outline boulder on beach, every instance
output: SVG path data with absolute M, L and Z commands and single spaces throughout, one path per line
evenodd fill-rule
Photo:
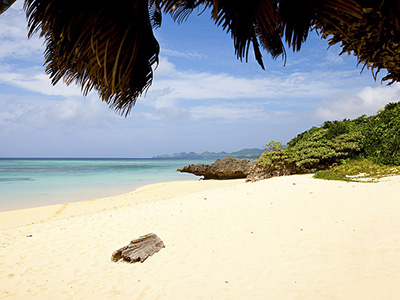
M 257 181 L 267 179 L 272 177 L 285 176 L 296 174 L 295 168 L 293 164 L 281 164 L 279 165 L 275 164 L 267 165 L 263 165 L 261 161 L 256 161 L 251 165 L 248 176 L 246 177 L 246 181 L 256 182 Z
M 225 158 L 221 159 L 217 159 L 214 163 L 210 164 L 193 164 L 185 166 L 176 170 L 181 172 L 190 173 L 199 176 L 204 176 L 204 179 L 231 179 L 246 178 L 250 171 L 251 166 L 253 163 L 246 159 L 239 160 L 235 158 Z

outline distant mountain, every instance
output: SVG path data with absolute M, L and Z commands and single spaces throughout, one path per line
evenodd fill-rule
M 152 157 L 155 158 L 190 158 L 211 159 L 215 159 L 227 157 L 245 158 L 258 158 L 265 150 L 257 148 L 253 148 L 249 149 L 244 149 L 239 151 L 228 153 L 224 151 L 220 152 L 211 152 L 207 151 L 200 154 L 193 152 L 183 152 L 171 154 L 166 154 L 158 156 Z

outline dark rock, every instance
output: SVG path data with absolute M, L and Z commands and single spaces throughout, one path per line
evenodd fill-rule
M 204 179 L 232 179 L 245 178 L 249 175 L 251 166 L 253 163 L 246 159 L 240 160 L 233 158 L 225 158 L 221 159 L 217 159 L 214 163 L 210 164 L 193 164 L 186 166 L 182 167 L 181 169 L 177 169 L 177 171 L 189 173 L 199 176 L 204 176 Z
M 249 174 L 246 179 L 246 181 L 250 181 L 253 182 L 266 179 L 273 177 L 291 175 L 296 173 L 295 167 L 291 165 L 287 166 L 282 164 L 278 166 L 276 165 L 270 165 L 264 166 L 261 162 L 257 161 L 252 164 L 250 169 Z

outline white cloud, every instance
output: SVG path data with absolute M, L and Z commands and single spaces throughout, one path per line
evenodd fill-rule
M 64 83 L 61 80 L 57 85 L 53 86 L 48 76 L 44 73 L 44 69 L 36 67 L 32 68 L 13 69 L 13 66 L 7 65 L 2 65 L 0 68 L 0 83 L 6 84 L 20 88 L 25 90 L 39 93 L 43 95 L 52 96 L 62 96 L 66 97 L 73 96 L 81 96 L 82 94 L 78 86 L 74 84 L 68 86 Z
M 37 97 L 8 96 L 0 95 L 0 133 L 21 132 L 34 131 L 43 129 L 58 130 L 61 132 L 68 130 L 76 130 L 80 128 L 101 128 L 108 127 L 117 122 L 123 118 L 116 114 L 108 108 L 106 104 L 101 102 L 96 96 L 90 96 L 85 98 L 79 97 L 69 97 L 61 101 L 49 100 Z
M 155 77 L 164 76 L 172 76 L 179 73 L 178 72 L 176 69 L 176 66 L 168 60 L 168 58 L 161 56 L 160 56 L 159 60 L 159 64 L 155 70 L 154 71 L 154 75 Z
M 190 99 L 194 100 L 213 99 L 255 99 L 259 98 L 268 99 L 297 98 L 310 97 L 315 98 L 339 92 L 341 83 L 349 84 L 342 79 L 345 74 L 342 72 L 299 72 L 288 75 L 284 74 L 253 78 L 239 77 L 222 73 L 213 73 L 179 72 L 177 71 L 172 74 L 156 77 L 147 97 L 160 101 L 163 99 Z
M 137 104 L 132 113 L 135 118 L 151 119 L 155 120 L 166 119 L 170 120 L 191 118 L 195 120 L 214 117 L 229 120 L 260 118 L 274 119 L 277 114 L 281 114 L 289 108 L 292 112 L 300 101 L 307 103 L 313 102 L 318 103 L 328 95 L 332 97 L 339 94 L 346 86 L 350 87 L 357 86 L 357 79 L 349 79 L 350 74 L 342 71 L 320 71 L 320 70 L 296 72 L 289 74 L 282 72 L 266 72 L 264 77 L 236 76 L 220 72 L 199 72 L 179 70 L 166 56 L 161 56 L 159 65 L 155 72 L 155 78 L 153 84 L 145 96 L 139 99 Z M 39 48 L 39 39 L 27 40 L 26 35 L 24 13 L 21 7 L 15 6 L 0 18 L 0 22 L 7 30 L 0 34 L 0 42 L 5 45 L 2 57 L 0 49 L 0 83 L 46 96 L 60 96 L 67 99 L 60 104 L 63 108 L 64 112 L 56 115 L 62 120 L 70 119 L 79 108 L 79 102 L 72 102 L 73 97 L 82 97 L 80 88 L 74 84 L 68 86 L 62 82 L 53 87 L 43 68 L 35 65 L 5 63 L 9 57 L 24 59 L 31 57 L 42 57 L 42 44 Z M 178 56 L 188 59 L 202 59 L 201 55 L 191 50 L 186 51 L 162 50 L 168 56 Z M 261 105 L 246 106 L 249 101 L 262 101 Z M 281 106 L 267 109 L 264 104 Z M 28 55 L 29 50 L 37 54 Z M 12 17 L 17 21 L 12 23 Z M 139 112 L 138 106 L 142 108 Z
M 43 60 L 43 52 L 44 50 L 43 39 L 39 39 L 37 34 L 30 39 L 27 38 L 28 33 L 25 12 L 22 7 L 24 1 L 16 1 L 5 13 L 0 16 L 0 84 L 4 84 L 20 88 L 29 91 L 37 92 L 44 95 L 59 96 L 63 96 L 68 97 L 81 95 L 79 88 L 73 85 L 69 86 L 61 82 L 55 86 L 52 85 L 42 66 Z
M 1 43 L 0 52 L 0 60 L 13 60 L 18 59 L 28 61 L 35 59 L 34 53 L 38 55 L 43 52 L 44 46 L 42 45 L 43 41 L 38 38 L 38 36 L 35 36 L 28 40 L 28 34 L 26 17 L 22 5 L 23 1 L 17 1 L 4 13 L 0 17 L 0 39 Z
M 315 114 L 316 118 L 326 120 L 334 120 L 336 119 L 340 120 L 346 118 L 354 118 L 364 114 L 369 115 L 375 114 L 379 109 L 384 107 L 389 102 L 398 102 L 400 99 L 400 84 L 394 84 L 391 86 L 382 86 L 373 88 L 369 86 L 364 88 L 359 92 L 355 94 L 350 91 L 342 94 L 338 100 L 327 100 L 323 101 L 321 106 L 316 109 Z
M 213 104 L 196 106 L 190 109 L 190 115 L 192 119 L 213 119 L 228 120 L 233 121 L 246 120 L 250 118 L 259 118 L 265 115 L 264 111 L 259 107 L 255 105 L 249 105 L 248 103 L 236 104 L 222 103 L 217 104 Z
M 189 51 L 183 50 L 177 51 L 179 50 L 173 50 L 163 46 L 161 48 L 161 55 L 165 55 L 167 56 L 183 58 L 188 59 L 200 59 L 204 57 L 204 55 L 196 51 Z
M 182 107 L 181 108 L 178 104 L 173 106 L 163 107 L 156 110 L 155 115 L 154 113 L 153 118 L 157 119 L 178 120 L 187 119 L 189 118 L 189 114 L 187 110 Z
M 315 114 L 317 119 L 329 119 L 344 116 L 349 117 L 355 115 L 369 107 L 375 111 L 376 102 L 393 101 L 395 96 L 391 97 L 393 88 L 384 87 L 365 89 L 357 95 L 350 93 L 345 96 L 340 96 L 343 90 L 352 88 L 356 92 L 360 90 L 357 86 L 362 86 L 351 72 L 341 71 L 311 71 L 295 72 L 288 75 L 276 72 L 260 77 L 240 77 L 224 73 L 181 71 L 165 57 L 161 57 L 160 64 L 156 70 L 154 82 L 145 96 L 139 99 L 137 104 L 132 113 L 134 119 L 167 120 L 190 119 L 194 120 L 207 119 L 219 119 L 225 121 L 267 119 L 271 122 L 285 122 L 293 118 L 294 112 L 299 105 L 320 105 Z M 74 84 L 68 86 L 61 82 L 53 87 L 42 67 L 33 67 L 17 68 L 9 64 L 2 64 L 0 68 L 0 83 L 5 84 L 47 96 L 60 96 L 66 98 L 58 106 L 58 111 L 55 115 L 61 120 L 72 120 L 77 111 L 82 111 L 82 103 L 101 102 L 94 92 L 89 95 L 91 99 L 81 100 L 82 95 L 79 87 Z M 321 99 L 327 99 L 321 106 Z M 335 101 L 335 97 L 343 100 Z M 91 109 L 86 113 L 91 115 Z M 80 100 L 71 100 L 76 98 Z
M 339 54 L 340 52 L 338 53 L 334 51 L 327 51 L 325 61 L 326 59 L 326 65 L 335 65 L 337 66 L 338 64 L 343 65 L 345 62 L 343 56 L 340 56 Z M 345 55 L 347 54 L 343 54 L 341 55 Z
M 255 71 L 250 67 L 244 67 L 232 56 L 233 66 L 227 57 L 221 64 L 221 56 L 214 55 L 217 45 L 204 43 L 204 47 L 186 51 L 162 50 L 159 65 L 154 74 L 155 79 L 147 94 L 140 98 L 128 118 L 124 118 L 115 113 L 92 92 L 86 98 L 82 96 L 80 88 L 74 84 L 67 86 L 62 82 L 53 87 L 42 66 L 44 45 L 37 37 L 27 41 L 26 21 L 20 1 L 0 17 L 0 83 L 2 95 L 0 95 L 0 145 L 8 145 L 9 153 L 0 148 L 3 154 L 12 155 L 16 153 L 30 153 L 30 146 L 35 145 L 39 154 L 57 155 L 45 146 L 59 148 L 62 155 L 83 155 L 80 149 L 83 143 L 87 145 L 89 155 L 98 154 L 133 156 L 133 149 L 149 149 L 157 152 L 181 151 L 185 147 L 190 151 L 200 147 L 210 151 L 215 144 L 223 151 L 238 146 L 239 139 L 245 148 L 252 143 L 261 144 L 267 139 L 281 140 L 283 136 L 290 138 L 300 130 L 304 130 L 323 119 L 353 117 L 366 113 L 374 113 L 389 101 L 397 101 L 400 91 L 397 85 L 390 87 L 374 85 L 370 76 L 358 76 L 359 71 L 345 58 L 325 53 L 325 47 L 315 55 L 314 49 L 309 48 L 310 55 L 296 54 L 296 58 L 289 61 L 287 67 L 283 68 L 281 62 L 277 68 L 272 65 L 266 72 Z M 167 41 L 173 45 L 176 41 L 174 34 Z M 225 53 L 232 53 L 232 45 L 228 38 L 229 50 Z M 78 154 L 69 151 L 67 147 L 75 147 Z M 170 61 L 176 56 L 180 57 L 175 64 Z M 197 50 L 207 54 L 206 60 Z M 201 66 L 202 72 L 195 70 L 196 66 Z M 220 40 L 213 38 L 215 44 Z
M 164 63 L 165 67 L 160 74 L 156 71 L 154 83 L 145 97 L 139 99 L 138 105 L 154 108 L 152 118 L 190 118 L 195 120 L 212 118 L 224 120 L 249 120 L 266 118 L 270 120 L 286 120 L 293 117 L 293 112 L 300 106 L 316 106 L 324 99 L 331 99 L 340 95 L 344 88 L 360 90 L 362 85 L 350 72 L 342 71 L 321 71 L 297 72 L 286 75 L 282 73 L 267 74 L 263 77 L 249 78 L 230 75 L 223 73 L 180 71 L 166 59 L 162 59 L 160 67 Z

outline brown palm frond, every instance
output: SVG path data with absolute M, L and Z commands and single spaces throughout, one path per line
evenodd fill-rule
M 159 8 L 155 0 L 150 0 L 149 3 L 149 11 L 151 24 L 154 29 L 156 29 L 160 27 L 162 23 L 162 14 L 160 6 Z
M 258 38 L 263 49 L 270 53 L 274 59 L 281 55 L 286 59 L 286 54 L 285 49 L 280 36 L 280 30 L 281 32 L 277 10 L 277 1 L 260 1 L 257 9 L 255 29 Z
M 202 4 L 202 1 L 191 0 L 188 0 L 184 1 L 170 1 L 171 3 L 165 7 L 165 12 L 167 12 L 171 15 L 173 19 L 179 23 L 186 21 L 194 9 L 198 7 L 198 6 Z
M 70 1 L 56 0 L 25 0 L 25 7 L 28 19 L 29 37 L 36 32 L 45 37 L 46 44 L 45 57 L 46 73 L 50 75 L 53 85 L 62 79 L 68 84 L 75 82 L 80 85 L 85 95 L 94 88 L 108 105 L 121 113 L 128 114 L 137 99 L 151 84 L 153 76 L 152 65 L 158 63 L 159 46 L 153 35 L 147 1 L 119 1 L 117 5 L 106 1 L 99 5 L 98 1 L 88 0 L 82 1 L 74 0 Z
M 279 15 L 281 23 L 281 35 L 284 36 L 285 40 L 288 44 L 295 51 L 299 51 L 303 42 L 307 39 L 308 33 L 315 15 L 316 11 L 315 6 L 312 5 L 311 0 L 300 1 L 292 0 L 280 0 L 279 3 Z
M 45 37 L 46 44 L 45 57 L 46 70 L 54 84 L 62 79 L 68 84 L 74 82 L 80 85 L 85 95 L 93 89 L 114 109 L 127 114 L 135 103 L 136 99 L 151 85 L 153 77 L 153 65 L 158 63 L 159 46 L 154 37 L 152 29 L 160 26 L 162 18 L 161 12 L 168 14 L 179 23 L 185 21 L 195 9 L 209 10 L 212 20 L 232 37 L 236 56 L 241 60 L 248 60 L 249 50 L 253 49 L 256 61 L 264 68 L 261 48 L 270 53 L 273 58 L 286 55 L 282 37 L 294 51 L 299 50 L 307 38 L 310 28 L 316 28 L 324 38 L 329 38 L 329 45 L 341 43 L 343 53 L 352 53 L 357 56 L 360 64 L 370 68 L 375 76 L 382 69 L 387 69 L 389 73 L 383 80 L 400 81 L 400 0 L 249 0 L 245 1 L 223 0 L 121 0 L 117 3 L 101 2 L 90 0 L 25 0 L 25 7 L 28 19 L 29 37 L 36 32 Z M 4 4 L 7 0 L 0 0 L 0 5 Z
M 386 69 L 389 73 L 381 79 L 384 81 L 388 80 L 390 84 L 400 80 L 400 28 L 399 24 L 400 12 L 400 0 L 363 1 L 358 0 L 356 5 L 351 5 L 354 12 L 355 8 L 362 15 L 355 13 L 353 15 L 348 11 L 331 6 L 331 13 L 322 14 L 316 19 L 315 24 L 322 34 L 324 38 L 329 38 L 329 45 L 340 43 L 342 48 L 342 53 L 353 54 L 357 56 L 358 63 L 365 67 L 370 68 L 375 80 L 380 69 Z M 349 5 L 348 1 L 342 1 L 345 7 L 345 2 Z
M 0 14 L 4 13 L 16 0 L 0 0 Z
M 314 25 L 317 20 L 325 20 L 325 22 L 329 22 L 339 30 L 343 28 L 343 24 L 350 26 L 353 19 L 361 19 L 363 15 L 362 7 L 354 0 L 305 0 L 301 1 L 295 0 L 279 0 L 279 17 L 281 21 L 281 26 L 282 34 L 289 46 L 295 51 L 299 51 L 302 44 L 306 41 L 310 28 Z
M 244 58 L 247 60 L 250 43 L 252 43 L 256 59 L 260 66 L 264 68 L 259 48 L 259 44 L 275 58 L 285 53 L 284 48 L 282 43 L 276 41 L 280 40 L 279 33 L 276 29 L 278 25 L 277 14 L 277 2 L 270 0 L 255 0 L 243 2 L 239 1 L 230 1 L 214 0 L 212 17 L 216 23 L 218 25 L 231 34 L 234 42 L 235 53 L 240 60 Z
M 173 18 L 179 22 L 185 21 L 192 11 L 198 7 L 202 6 L 211 10 L 211 19 L 232 37 L 236 56 L 241 60 L 248 60 L 248 55 L 251 44 L 254 51 L 256 60 L 264 69 L 260 48 L 260 43 L 264 50 L 270 52 L 273 58 L 275 58 L 285 53 L 283 45 L 280 41 L 279 33 L 276 29 L 278 23 L 276 18 L 277 6 L 277 1 L 271 0 L 249 0 L 245 2 L 241 1 L 219 0 L 155 0 L 165 13 L 170 14 Z

